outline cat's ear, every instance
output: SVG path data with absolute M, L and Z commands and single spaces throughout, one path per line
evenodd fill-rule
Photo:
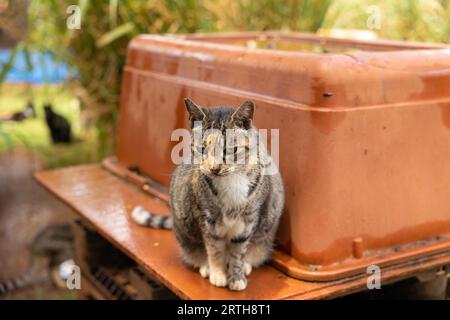
M 246 129 L 250 129 L 251 127 L 255 106 L 253 102 L 249 100 L 247 100 L 233 113 L 231 118 L 232 120 L 236 125 L 244 127 Z
M 189 119 L 191 123 L 191 127 L 192 127 L 195 121 L 201 121 L 205 119 L 206 115 L 202 108 L 194 103 L 193 101 L 185 97 L 184 102 L 187 110 L 189 114 Z

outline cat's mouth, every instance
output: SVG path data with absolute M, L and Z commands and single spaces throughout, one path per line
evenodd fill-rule
M 201 168 L 201 171 L 202 173 L 211 177 L 218 178 L 222 177 L 227 176 L 233 172 L 235 171 L 231 169 L 207 169 Z
M 212 175 L 214 177 L 222 177 L 227 175 L 230 173 L 210 173 L 210 175 Z
M 215 177 L 222 177 L 226 176 L 230 174 L 230 172 L 214 172 L 210 171 L 209 174 L 210 176 Z

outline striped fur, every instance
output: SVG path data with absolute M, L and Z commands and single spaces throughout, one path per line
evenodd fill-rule
M 173 173 L 169 190 L 170 195 L 169 202 L 172 213 L 171 217 L 162 216 L 147 211 L 140 206 L 134 207 L 131 216 L 137 224 L 154 228 L 173 230 L 180 247 L 183 261 L 193 267 L 198 268 L 202 277 L 208 277 L 211 284 L 221 287 L 227 286 L 232 290 L 244 290 L 247 285 L 247 278 L 253 267 L 258 267 L 269 259 L 273 246 L 275 235 L 284 204 L 284 191 L 282 179 L 279 173 L 268 175 L 264 174 L 265 168 L 273 163 L 264 146 L 259 146 L 261 151 L 258 155 L 258 163 L 250 164 L 247 157 L 243 164 L 231 163 L 216 164 L 213 155 L 227 129 L 232 129 L 242 132 L 255 129 L 252 124 L 254 109 L 253 102 L 247 101 L 237 109 L 227 107 L 201 108 L 187 98 L 185 102 L 193 130 L 195 121 L 201 121 L 203 133 L 202 160 L 199 164 L 184 164 L 177 167 Z M 242 149 L 233 148 L 234 158 L 243 150 L 248 151 L 251 147 L 248 139 Z M 215 133 L 205 134 L 210 129 L 216 129 Z M 193 155 L 198 146 L 192 145 Z
M 232 290 L 244 290 L 247 285 L 247 276 L 253 267 L 258 267 L 270 258 L 280 215 L 284 206 L 284 191 L 281 175 L 277 172 L 272 175 L 264 174 L 265 167 L 273 163 L 265 148 L 260 148 L 258 163 L 252 164 L 246 160 L 244 164 L 230 163 L 215 164 L 211 148 L 221 147 L 221 136 L 228 128 L 243 131 L 254 129 L 252 122 L 254 107 L 252 102 L 247 101 L 238 109 L 227 107 L 201 108 L 187 98 L 186 105 L 192 125 L 197 121 L 201 121 L 203 133 L 206 137 L 203 141 L 203 161 L 199 164 L 184 164 L 177 167 L 172 176 L 170 188 L 170 203 L 173 219 L 173 230 L 180 247 L 183 260 L 188 264 L 199 269 L 201 275 L 208 278 L 213 285 L 221 287 L 226 286 Z M 215 133 L 207 134 L 209 129 L 217 129 Z M 245 150 L 249 149 L 250 145 L 245 144 Z M 197 151 L 193 144 L 193 152 Z M 239 151 L 235 149 L 235 157 Z
M 39 275 L 38 272 L 37 264 L 35 260 L 37 258 L 32 258 L 34 259 L 31 267 L 26 271 L 22 274 L 15 278 L 0 280 L 0 296 L 5 296 L 10 295 L 22 289 L 42 283 L 50 280 L 50 275 L 46 272 L 41 272 Z
M 73 242 L 73 236 L 70 225 L 66 224 L 49 225 L 39 232 L 30 244 L 29 249 L 31 257 L 31 263 L 27 270 L 17 277 L 8 279 L 0 279 L 0 296 L 12 294 L 18 290 L 46 282 L 51 281 L 50 270 L 58 268 L 61 263 L 69 259 L 72 259 L 74 255 Z

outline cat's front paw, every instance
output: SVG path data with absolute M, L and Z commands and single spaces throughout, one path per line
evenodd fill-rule
M 246 262 L 244 264 L 244 272 L 246 276 L 250 275 L 250 274 L 252 271 L 252 265 L 250 263 Z
M 225 287 L 227 284 L 227 277 L 225 272 L 219 269 L 220 270 L 210 270 L 209 279 L 210 283 L 218 287 Z
M 209 265 L 207 264 L 202 265 L 199 269 L 199 272 L 203 278 L 205 278 L 209 277 L 210 274 L 209 269 Z
M 230 290 L 236 291 L 240 291 L 246 289 L 247 285 L 247 279 L 246 277 L 243 277 L 239 278 L 231 279 L 229 280 L 229 284 L 228 286 Z

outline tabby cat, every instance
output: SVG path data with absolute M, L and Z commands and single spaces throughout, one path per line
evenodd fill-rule
M 233 290 L 244 290 L 247 286 L 247 277 L 251 272 L 253 267 L 258 267 L 268 260 L 271 254 L 275 235 L 284 204 L 284 190 L 282 180 L 277 168 L 270 174 L 265 173 L 266 167 L 274 165 L 270 156 L 262 143 L 252 141 L 246 133 L 255 129 L 252 123 L 254 112 L 254 104 L 250 101 L 244 102 L 239 108 L 225 107 L 203 108 L 188 99 L 184 99 L 189 116 L 192 133 L 201 131 L 203 138 L 199 145 L 192 137 L 191 146 L 192 152 L 187 158 L 192 159 L 193 154 L 200 154 L 201 162 L 186 161 L 176 168 L 172 176 L 169 192 L 172 217 L 165 217 L 151 213 L 139 206 L 133 209 L 132 218 L 139 224 L 159 228 L 172 228 L 180 246 L 182 259 L 189 265 L 199 269 L 201 276 L 208 278 L 211 284 Z M 246 161 L 218 161 L 218 150 L 235 160 L 238 156 Z M 249 161 L 249 155 L 254 147 L 258 148 L 257 161 Z M 228 132 L 233 132 L 235 136 L 243 135 L 245 139 L 228 139 Z
M 0 279 L 0 296 L 12 294 L 17 291 L 33 285 L 37 285 L 48 282 L 51 278 L 50 274 L 59 267 L 61 263 L 74 257 L 73 234 L 69 224 L 57 224 L 48 226 L 39 232 L 30 244 L 29 249 L 31 256 L 31 263 L 27 270 L 18 277 L 9 279 Z

